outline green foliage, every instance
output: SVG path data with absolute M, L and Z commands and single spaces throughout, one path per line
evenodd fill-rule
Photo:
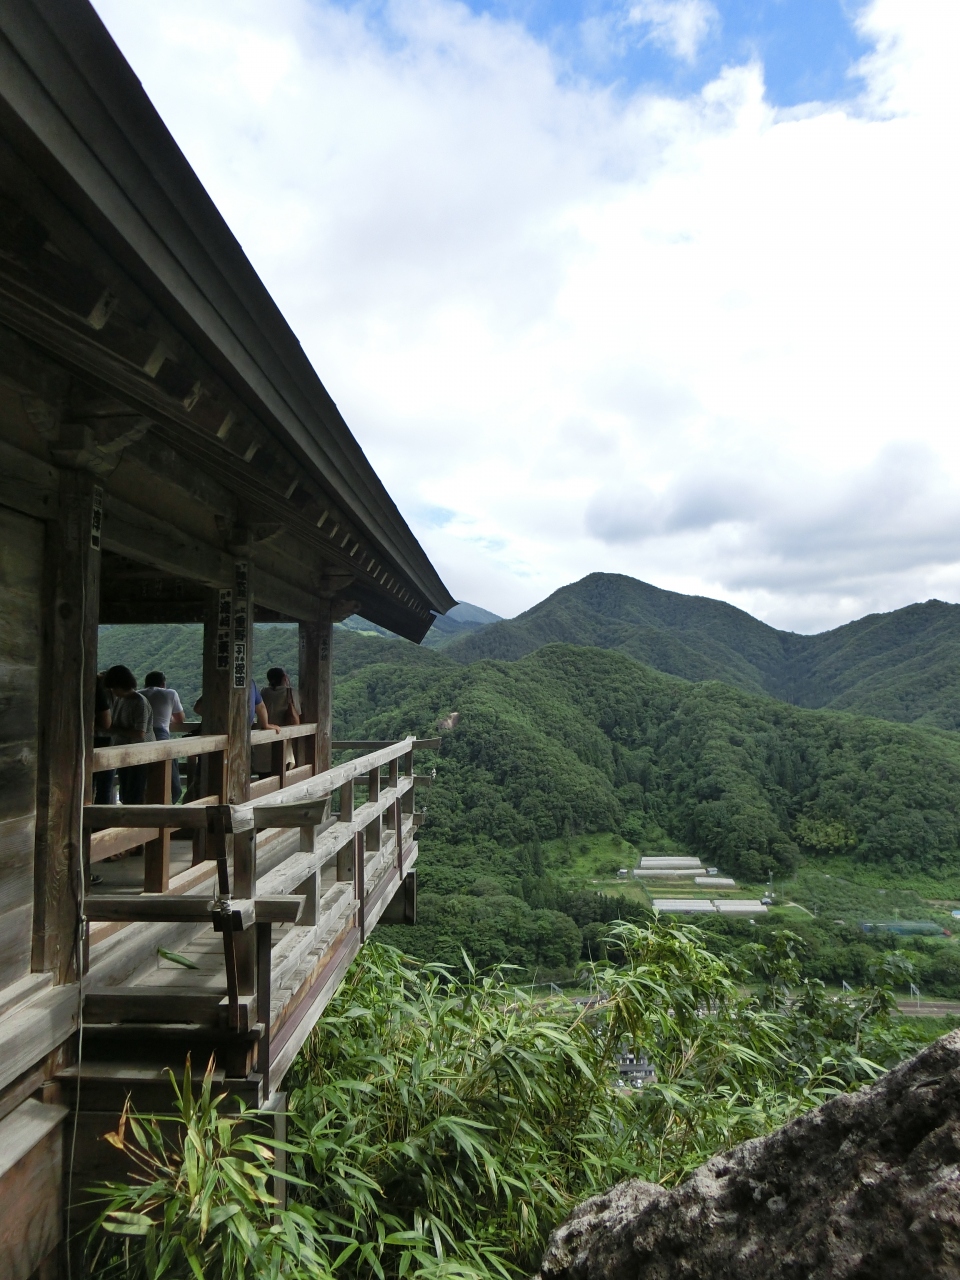
M 461 712 L 457 728 L 445 735 L 423 843 L 445 848 L 486 841 L 501 847 L 593 831 L 623 831 L 642 849 L 646 832 L 665 833 L 741 879 L 756 882 L 796 866 L 799 850 L 795 837 L 837 840 L 861 861 L 901 862 L 932 873 L 960 865 L 960 745 L 952 736 L 869 720 L 795 708 L 717 684 L 693 685 L 665 677 L 617 653 L 554 644 L 512 663 L 481 662 L 459 668 L 444 660 L 415 669 L 381 662 L 358 667 L 341 680 L 337 702 L 338 731 L 383 736 L 429 732 L 451 708 Z
M 515 987 L 504 970 L 459 979 L 438 965 L 421 966 L 389 948 L 367 946 L 295 1064 L 286 1147 L 291 1168 L 291 1207 L 279 1214 L 267 1190 L 272 1152 L 248 1129 L 254 1117 L 221 1117 L 207 1077 L 196 1105 L 185 1082 L 175 1140 L 156 1121 L 126 1117 L 113 1141 L 141 1161 L 142 1186 L 106 1188 L 108 1204 L 91 1238 L 91 1275 L 176 1279 L 284 1277 L 507 1280 L 533 1271 L 548 1233 L 578 1200 L 630 1175 L 672 1184 L 713 1152 L 762 1133 L 835 1093 L 858 1085 L 916 1048 L 919 1040 L 891 1015 L 890 982 L 903 976 L 878 968 L 871 987 L 848 999 L 829 997 L 819 983 L 795 983 L 800 939 L 776 935 L 753 953 L 754 973 L 708 947 L 699 929 L 655 920 L 648 928 L 621 924 L 612 931 L 607 948 L 618 960 L 589 967 L 588 978 L 599 999 L 584 1008 L 560 999 L 537 1000 Z M 618 1057 L 626 1051 L 647 1055 L 658 1078 L 638 1091 L 619 1085 Z
M 163 1117 L 139 1117 L 125 1107 L 117 1130 L 105 1137 L 128 1157 L 137 1171 L 133 1184 L 111 1183 L 98 1189 L 106 1204 L 89 1235 L 86 1272 L 106 1280 L 275 1280 L 297 1280 L 329 1274 L 327 1248 L 318 1231 L 318 1217 L 299 1203 L 281 1211 L 269 1187 L 274 1174 L 272 1149 L 245 1117 L 224 1116 L 219 1109 L 224 1097 L 213 1095 L 212 1059 L 195 1100 L 188 1059 L 182 1090 L 170 1074 L 176 1100 L 176 1114 Z

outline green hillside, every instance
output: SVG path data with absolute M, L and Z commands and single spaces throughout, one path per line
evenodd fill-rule
M 869 616 L 822 634 L 809 636 L 780 631 L 721 601 L 666 591 L 625 576 L 596 573 L 561 589 L 514 620 L 499 622 L 451 642 L 448 653 L 462 663 L 487 658 L 515 660 L 549 643 L 562 642 L 620 651 L 667 673 L 694 681 L 717 679 L 802 706 L 847 710 L 888 719 L 954 730 L 960 727 L 960 606 L 930 601 L 885 614 Z
M 858 860 L 927 871 L 960 870 L 960 742 L 951 735 L 849 715 L 796 708 L 716 682 L 693 685 L 655 671 L 621 654 L 565 645 L 550 645 L 515 662 L 484 662 L 458 667 L 442 654 L 417 666 L 380 660 L 373 649 L 339 680 L 336 732 L 377 737 L 433 732 L 439 719 L 459 710 L 458 728 L 445 734 L 437 784 L 431 792 L 426 836 L 446 846 L 489 843 L 503 849 L 582 832 L 618 832 L 638 848 L 670 837 L 743 879 L 757 881 L 771 869 L 791 869 L 801 853 L 847 852 Z

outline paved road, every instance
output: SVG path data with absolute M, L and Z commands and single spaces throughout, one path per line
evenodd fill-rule
M 960 1001 L 930 1001 L 920 1000 L 919 1009 L 916 1000 L 908 1001 L 898 1001 L 898 1008 L 903 1015 L 938 1017 L 953 1015 L 960 1017 Z

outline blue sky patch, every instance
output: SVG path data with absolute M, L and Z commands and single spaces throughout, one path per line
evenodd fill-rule
M 627 0 L 617 5 L 597 0 L 465 0 L 474 11 L 515 20 L 552 47 L 571 74 L 627 88 L 651 87 L 674 93 L 696 92 L 726 65 L 738 65 L 755 58 L 764 64 L 770 102 L 788 108 L 804 103 L 850 98 L 859 87 L 850 70 L 869 49 L 858 35 L 854 23 L 858 7 L 838 0 Z

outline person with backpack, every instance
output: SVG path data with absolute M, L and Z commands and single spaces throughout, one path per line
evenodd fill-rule
M 103 683 L 111 699 L 111 745 L 127 745 L 156 740 L 153 730 L 153 711 L 149 702 L 137 689 L 137 681 L 130 669 L 121 665 L 110 667 L 104 674 Z M 143 805 L 147 781 L 147 764 L 138 764 L 118 768 L 120 804 Z

